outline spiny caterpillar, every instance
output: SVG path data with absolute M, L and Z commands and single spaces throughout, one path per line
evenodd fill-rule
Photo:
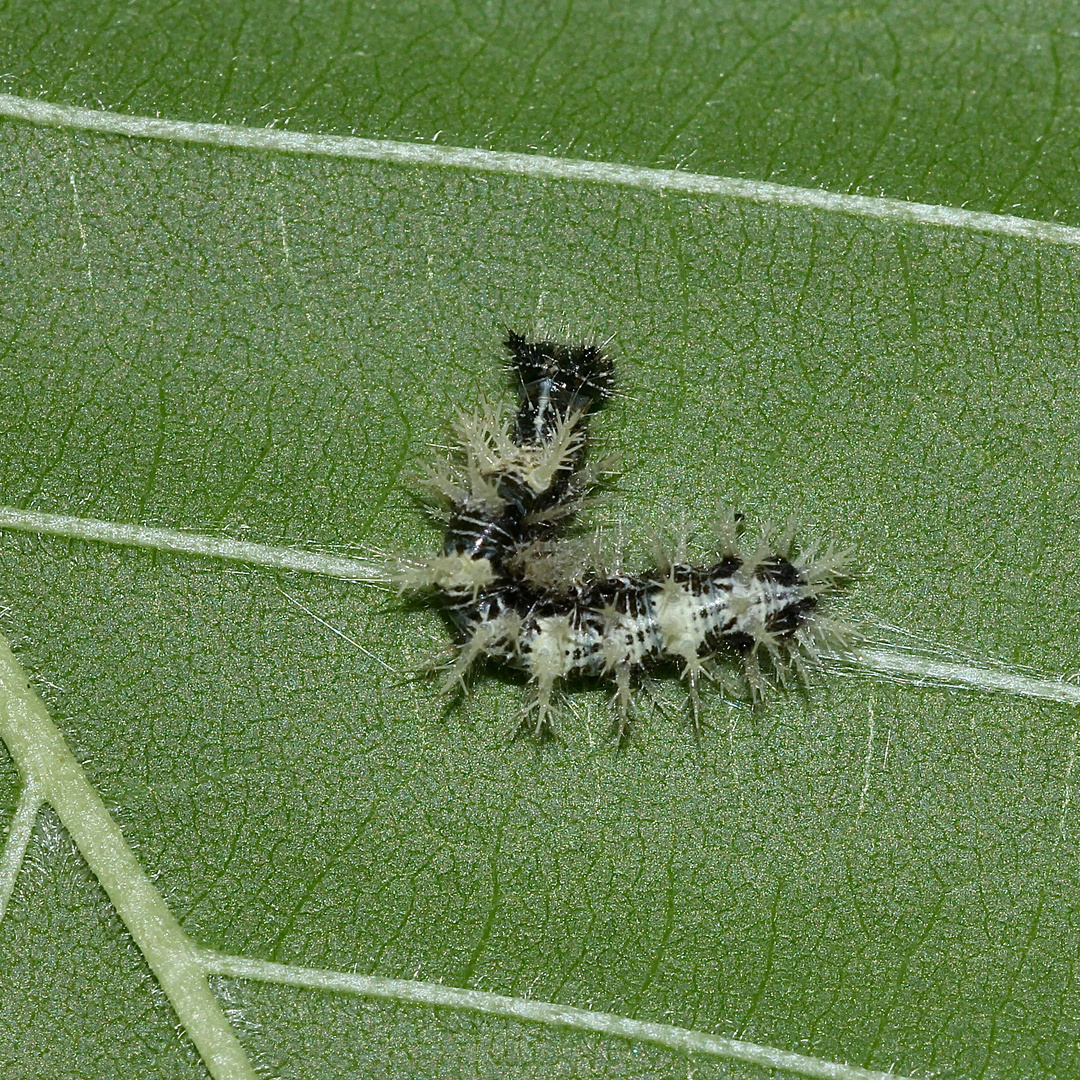
M 769 530 L 752 555 L 741 554 L 737 547 L 738 517 L 731 514 L 718 528 L 719 552 L 711 566 L 690 565 L 681 554 L 658 553 L 655 568 L 639 574 L 586 569 L 580 541 L 563 535 L 601 471 L 586 461 L 588 416 L 614 395 L 613 362 L 600 344 L 533 341 L 511 331 L 506 341 L 520 402 L 509 424 L 488 404 L 456 421 L 459 450 L 426 478 L 444 508 L 437 514 L 444 527 L 442 555 L 409 560 L 399 579 L 403 589 L 423 589 L 435 596 L 460 635 L 461 649 L 447 670 L 446 690 L 462 685 L 472 664 L 484 658 L 525 671 L 536 695 L 523 720 L 538 736 L 554 732 L 552 694 L 563 681 L 583 678 L 613 681 L 620 740 L 628 735 L 632 684 L 644 670 L 675 664 L 688 685 L 696 731 L 700 731 L 699 681 L 716 675 L 716 659 L 726 654 L 740 657 L 752 697 L 761 697 L 771 677 L 785 684 L 795 675 L 806 681 L 808 664 L 822 648 L 842 644 L 843 629 L 818 611 L 819 598 L 836 587 L 845 559 L 835 551 L 791 553 L 792 527 L 776 540 Z

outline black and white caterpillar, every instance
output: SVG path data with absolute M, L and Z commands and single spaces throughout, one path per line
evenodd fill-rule
M 439 516 L 445 528 L 441 555 L 409 560 L 401 576 L 402 588 L 427 590 L 436 597 L 460 635 L 460 650 L 447 671 L 446 689 L 461 685 L 473 663 L 484 658 L 523 670 L 535 688 L 535 701 L 524 719 L 538 735 L 553 732 L 552 695 L 560 682 L 581 678 L 613 681 L 620 739 L 628 734 L 632 684 L 646 670 L 675 664 L 689 687 L 695 727 L 700 730 L 699 681 L 714 675 L 718 658 L 739 656 L 751 694 L 758 698 L 771 681 L 807 680 L 807 664 L 824 648 L 842 645 L 843 629 L 819 611 L 821 597 L 836 587 L 846 560 L 835 551 L 793 553 L 790 526 L 779 538 L 768 532 L 752 555 L 739 553 L 737 517 L 731 514 L 718 528 L 719 550 L 710 566 L 694 566 L 680 556 L 659 552 L 654 568 L 639 574 L 588 569 L 580 541 L 564 534 L 599 475 L 587 460 L 587 418 L 614 395 L 613 362 L 600 344 L 531 341 L 511 331 L 506 341 L 519 398 L 516 414 L 508 423 L 487 404 L 455 422 L 460 449 L 427 478 L 442 507 Z

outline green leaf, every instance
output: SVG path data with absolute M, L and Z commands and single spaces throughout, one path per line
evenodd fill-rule
M 544 178 L 137 140 L 0 122 L 3 290 L 0 300 L 0 504 L 355 554 L 432 550 L 439 540 L 410 497 L 454 410 L 501 393 L 500 327 L 543 325 L 610 334 L 624 393 L 596 422 L 597 442 L 622 457 L 622 478 L 590 518 L 639 552 L 664 521 L 705 528 L 720 497 L 758 524 L 799 512 L 802 536 L 852 547 L 861 572 L 840 608 L 921 635 L 957 662 L 1074 671 L 1077 291 L 1075 247 L 974 230 L 801 207 Z M 440 618 L 375 587 L 158 552 L 2 532 L 1 623 L 87 775 L 186 933 L 207 949 L 291 965 L 436 982 L 657 1021 L 903 1075 L 1066 1077 L 1077 1075 L 1075 734 L 1071 715 L 1053 703 L 827 675 L 756 710 L 708 697 L 709 731 L 695 742 L 680 687 L 663 680 L 643 693 L 637 743 L 619 751 L 604 690 L 571 694 L 557 744 L 508 738 L 524 690 L 514 677 L 483 676 L 458 706 L 413 673 L 448 640 Z M 762 45 L 729 80 L 730 15 L 652 23 L 644 5 L 625 15 L 556 9 L 355 15 L 380 43 L 373 63 L 348 17 L 261 7 L 227 33 L 211 8 L 105 10 L 78 23 L 63 5 L 21 5 L 10 16 L 14 89 L 184 120 L 287 115 L 299 129 L 404 137 L 446 122 L 444 141 L 665 164 L 701 144 L 689 167 L 849 187 L 1015 212 L 989 194 L 1015 127 L 984 120 L 956 153 L 935 146 L 949 102 L 852 127 L 848 158 L 806 118 L 826 100 L 876 107 L 860 82 L 837 78 L 873 26 L 903 24 L 908 101 L 933 99 L 932 56 L 957 8 L 814 15 L 788 5 L 746 8 Z M 0 1026 L 13 1069 L 39 1075 L 201 1075 L 200 1063 L 109 902 L 46 809 L 0 930 Z M 252 1062 L 272 1075 L 765 1075 L 747 1065 L 507 1019 L 224 977 L 215 983 Z M 1031 86 L 1030 116 L 1057 116 L 1068 76 L 1046 83 L 1043 51 L 1014 48 L 1016 68 L 952 81 L 953 105 L 980 87 Z M 1045 157 L 1009 181 L 1022 212 L 1066 216 L 1074 180 Z M 790 73 L 790 174 L 760 156 L 784 158 L 760 86 L 779 69 Z M 690 105 L 690 84 L 745 94 L 726 114 L 738 137 L 722 140 Z M 956 41 L 1018 42 L 1020 30 L 978 18 Z M 1048 12 L 1026 40 L 1049 33 L 1065 72 L 1063 19 Z M 23 787 L 6 762 L 0 789 L 13 814 Z M 24 46 L 43 16 L 57 31 Z
M 374 136 L 672 167 L 1080 223 L 1080 185 L 1075 164 L 1080 142 L 1071 109 L 1080 88 L 1080 16 L 1073 5 L 1049 2 L 972 4 L 922 0 L 907 3 L 769 0 L 712 3 L 503 2 L 339 3 L 334 0 L 266 0 L 260 4 L 138 0 L 122 7 L 75 0 L 14 0 L 5 5 L 0 70 L 9 92 L 140 114 Z

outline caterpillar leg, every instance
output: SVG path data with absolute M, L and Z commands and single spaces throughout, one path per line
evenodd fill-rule
M 442 693 L 449 694 L 460 687 L 464 687 L 467 674 L 474 662 L 486 653 L 497 632 L 490 626 L 480 626 L 462 647 L 457 656 L 450 665 L 440 688 Z
M 538 631 L 530 643 L 525 659 L 526 666 L 536 687 L 534 706 L 536 713 L 534 732 L 538 736 L 545 733 L 553 734 L 555 730 L 551 704 L 552 693 L 557 683 L 573 670 L 575 635 L 569 618 L 564 615 L 538 619 Z
M 533 706 L 536 712 L 533 734 L 538 738 L 544 735 L 554 735 L 556 730 L 551 706 L 551 698 L 554 687 L 555 679 L 546 676 L 538 679 L 536 696 Z
M 624 662 L 616 665 L 615 670 L 615 679 L 616 685 L 615 700 L 617 707 L 617 721 L 618 735 L 620 743 L 624 743 L 629 739 L 630 731 L 630 721 L 629 717 L 631 702 L 631 666 Z

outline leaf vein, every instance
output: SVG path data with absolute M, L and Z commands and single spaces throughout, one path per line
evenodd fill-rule
M 47 126 L 128 137 L 241 149 L 377 161 L 416 167 L 440 167 L 619 186 L 692 195 L 728 197 L 758 203 L 877 219 L 896 224 L 922 224 L 1000 235 L 1058 245 L 1080 246 L 1080 227 L 949 206 L 804 188 L 769 182 L 607 162 L 357 137 L 168 119 L 87 109 L 0 93 L 0 116 Z

